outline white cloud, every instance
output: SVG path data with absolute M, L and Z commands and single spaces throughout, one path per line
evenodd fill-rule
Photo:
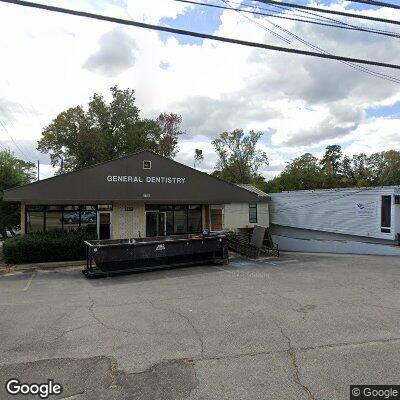
M 118 28 L 112 24 L 0 4 L 0 46 L 2 53 L 0 89 L 1 96 L 0 113 L 7 122 L 7 132 L 0 129 L 0 140 L 9 140 L 9 135 L 21 140 L 38 140 L 41 131 L 58 113 L 71 106 L 85 104 L 95 91 L 108 96 L 108 89 L 115 84 L 135 89 L 138 106 L 148 117 L 163 111 L 180 112 L 189 135 L 181 144 L 178 159 L 191 165 L 194 148 L 203 148 L 206 159 L 202 168 L 211 169 L 217 159 L 209 141 L 222 131 L 237 128 L 252 129 L 272 132 L 271 145 L 261 145 L 269 153 L 270 165 L 263 173 L 269 174 L 284 167 L 286 159 L 334 142 L 344 143 L 347 151 L 370 150 L 400 146 L 397 136 L 400 126 L 400 118 L 366 118 L 364 109 L 393 104 L 400 99 L 399 85 L 378 79 L 337 62 L 256 49 L 204 40 L 202 45 L 182 45 L 173 36 L 163 42 L 156 32 L 135 28 Z M 273 19 L 276 23 L 333 53 L 385 61 L 400 64 L 397 39 L 320 27 Z M 176 18 L 193 8 L 171 0 L 128 0 L 126 8 L 109 2 L 84 0 L 60 1 L 55 4 L 158 24 L 163 17 Z M 286 46 L 282 41 L 234 12 L 226 11 L 221 15 L 221 24 L 215 34 Z M 362 12 L 392 18 L 385 10 Z M 398 72 L 370 67 L 375 70 L 400 77 Z M 291 46 L 305 48 L 291 37 Z M 269 28 L 278 31 L 260 18 L 256 18 Z M 169 69 L 161 69 L 160 62 L 168 63 Z M 343 10 L 343 3 L 333 7 Z

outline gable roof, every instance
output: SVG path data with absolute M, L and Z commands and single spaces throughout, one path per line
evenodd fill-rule
M 256 194 L 260 197 L 266 198 L 270 200 L 271 199 L 269 195 L 263 191 L 256 187 L 250 184 L 237 184 L 237 186 L 238 186 Z
M 173 160 L 168 159 L 150 151 L 142 151 L 132 155 L 105 162 L 36 182 L 4 191 L 3 199 L 7 201 L 17 201 L 38 204 L 97 204 L 121 201 L 143 202 L 147 203 L 218 204 L 237 202 L 257 202 L 259 196 L 245 189 L 189 167 Z M 151 169 L 143 169 L 143 161 L 151 161 Z

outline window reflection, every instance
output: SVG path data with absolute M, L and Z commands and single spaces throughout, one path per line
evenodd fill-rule
M 26 224 L 26 229 L 27 233 L 42 232 L 44 229 L 44 212 L 31 211 L 27 213 Z

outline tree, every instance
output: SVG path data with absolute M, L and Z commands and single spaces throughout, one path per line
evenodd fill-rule
M 279 186 L 284 190 L 306 190 L 318 188 L 323 188 L 323 181 L 321 172 L 321 168 L 319 164 L 318 159 L 309 153 L 305 153 L 305 154 L 290 161 L 281 174 L 279 178 Z M 275 180 L 275 188 L 277 184 Z
M 20 207 L 18 203 L 7 202 L 3 201 L 3 191 L 12 187 L 19 186 L 28 183 L 34 179 L 35 173 L 35 164 L 21 160 L 15 157 L 8 151 L 1 151 L 0 154 L 0 233 L 3 238 L 7 237 L 7 230 L 14 235 L 13 228 L 20 223 Z
M 180 130 L 181 117 L 175 114 L 161 114 L 157 120 L 140 118 L 140 112 L 135 103 L 134 91 L 130 89 L 120 90 L 115 86 L 111 88 L 112 99 L 108 104 L 102 95 L 95 93 L 91 99 L 86 110 L 82 106 L 73 107 L 61 113 L 43 130 L 41 138 L 38 143 L 38 150 L 49 155 L 53 166 L 61 167 L 62 159 L 64 171 L 70 171 L 147 149 L 168 157 L 173 157 L 177 151 L 178 136 L 183 133 Z
M 224 132 L 212 142 L 219 159 L 216 165 L 216 169 L 212 174 L 228 182 L 246 184 L 265 185 L 265 180 L 258 172 L 260 167 L 268 165 L 268 158 L 266 153 L 256 148 L 258 142 L 262 135 L 262 132 L 251 131 L 246 135 L 242 129 L 237 129 L 231 132 Z
M 164 113 L 158 117 L 156 121 L 159 127 L 160 127 L 160 131 L 156 148 L 157 153 L 166 157 L 171 158 L 175 157 L 178 151 L 177 144 L 178 146 L 178 137 L 184 133 L 184 132 L 180 130 L 180 127 L 182 120 L 181 116 L 173 113 L 168 114 Z
M 204 159 L 203 151 L 200 149 L 195 149 L 194 156 L 194 169 L 196 166 L 196 162 L 199 163 L 201 163 Z
M 326 147 L 325 153 L 323 157 L 320 162 L 321 166 L 322 166 L 322 170 L 326 170 L 331 171 L 335 173 L 339 172 L 341 157 L 342 159 L 342 153 L 341 146 L 339 145 L 330 145 Z
M 384 152 L 383 156 L 384 162 L 383 168 L 381 170 L 380 183 L 382 185 L 400 185 L 400 151 L 390 150 L 385 152 Z
M 334 188 L 340 186 L 341 179 L 340 170 L 342 155 L 341 145 L 328 145 L 324 155 L 320 162 L 324 188 Z

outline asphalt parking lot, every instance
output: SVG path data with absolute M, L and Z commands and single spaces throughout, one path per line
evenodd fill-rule
M 395 257 L 291 254 L 276 259 L 255 262 L 237 259 L 224 266 L 203 266 L 151 272 L 87 281 L 77 268 L 0 275 L 0 399 L 27 399 L 39 397 L 7 395 L 4 383 L 11 378 L 18 378 L 21 382 L 38 383 L 52 379 L 63 386 L 63 393 L 50 399 L 86 400 L 163 399 L 252 399 L 349 399 L 349 384 L 399 384 L 400 326 L 400 259 Z

